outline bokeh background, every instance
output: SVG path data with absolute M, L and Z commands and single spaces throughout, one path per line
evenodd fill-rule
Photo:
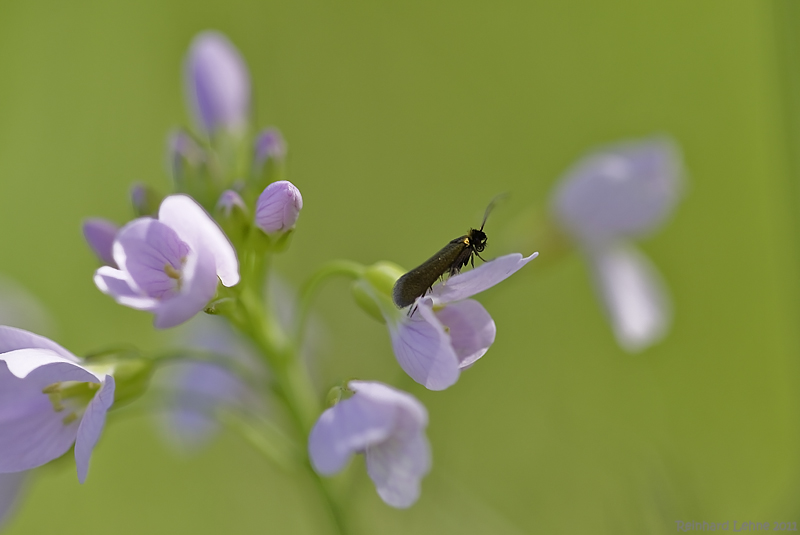
M 347 258 L 367 263 L 387 258 L 409 268 L 478 221 L 488 200 L 503 190 L 512 194 L 490 219 L 489 236 L 507 236 L 518 214 L 546 203 L 553 184 L 572 162 L 597 145 L 656 134 L 671 134 L 683 148 L 690 184 L 671 224 L 641 245 L 667 279 L 675 304 L 675 322 L 665 342 L 634 356 L 619 349 L 592 291 L 586 267 L 577 255 L 531 267 L 480 297 L 499 325 L 497 342 L 486 356 L 447 392 L 432 392 L 400 378 L 384 328 L 355 307 L 345 281 L 326 286 L 316 309 L 330 336 L 319 362 L 323 381 L 353 376 L 394 382 L 418 396 L 429 409 L 434 465 L 419 502 L 408 511 L 394 511 L 379 500 L 363 471 L 352 496 L 359 533 L 630 534 L 673 532 L 676 520 L 800 522 L 800 365 L 797 165 L 800 157 L 800 11 L 791 1 L 553 2 L 383 2 L 141 0 L 137 2 L 0 0 L 0 270 L 36 294 L 55 317 L 57 340 L 78 354 L 124 341 L 155 349 L 167 336 L 153 331 L 150 316 L 121 307 L 95 289 L 90 276 L 97 264 L 79 234 L 81 219 L 92 214 L 122 222 L 130 217 L 128 189 L 135 180 L 168 191 L 164 141 L 170 128 L 187 123 L 180 66 L 195 33 L 212 27 L 226 33 L 245 56 L 255 83 L 257 124 L 280 126 L 289 143 L 289 177 L 303 192 L 305 205 L 291 251 L 278 260 L 278 269 L 296 286 L 324 259 Z M 234 436 L 224 434 L 194 457 L 180 457 L 164 446 L 151 419 L 143 416 L 112 423 L 95 452 L 88 482 L 80 486 L 71 465 L 40 469 L 7 533 L 324 533 L 324 517 L 309 488 L 273 469 Z M 488 249 L 492 257 L 507 252 L 498 238 Z

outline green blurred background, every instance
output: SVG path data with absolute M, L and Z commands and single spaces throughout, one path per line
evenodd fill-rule
M 586 267 L 577 255 L 547 267 L 535 264 L 480 298 L 498 322 L 498 341 L 483 359 L 446 392 L 430 392 L 399 377 L 385 329 L 354 306 L 344 281 L 325 288 L 317 308 L 330 336 L 320 364 L 326 383 L 346 375 L 395 382 L 419 397 L 430 411 L 434 466 L 417 505 L 404 512 L 383 505 L 363 472 L 353 498 L 358 533 L 631 534 L 673 532 L 676 520 L 800 522 L 800 338 L 798 334 L 798 210 L 800 135 L 800 11 L 791 1 L 708 1 L 458 2 L 187 1 L 75 2 L 0 0 L 0 272 L 18 280 L 45 302 L 58 323 L 57 340 L 78 354 L 123 341 L 154 349 L 167 335 L 153 332 L 150 315 L 122 308 L 94 288 L 90 275 L 97 264 L 80 237 L 80 219 L 94 214 L 124 222 L 130 215 L 128 193 L 131 182 L 140 180 L 166 192 L 165 141 L 168 129 L 187 123 L 180 67 L 191 38 L 210 27 L 226 33 L 246 57 L 254 81 L 258 125 L 279 125 L 289 142 L 289 178 L 302 190 L 305 205 L 291 251 L 279 259 L 278 268 L 296 286 L 324 259 L 391 260 L 409 268 L 478 221 L 486 202 L 502 190 L 513 195 L 492 217 L 489 236 L 503 236 L 520 212 L 546 202 L 553 183 L 574 160 L 597 145 L 659 133 L 671 134 L 683 149 L 691 183 L 673 221 L 643 245 L 670 285 L 677 315 L 666 341 L 636 356 L 620 351 L 592 291 Z M 40 470 L 7 533 L 324 533 L 324 517 L 310 489 L 269 466 L 235 436 L 223 435 L 196 457 L 180 458 L 164 446 L 151 420 L 142 416 L 111 425 L 95 452 L 88 482 L 78 485 L 73 466 Z M 509 252 L 495 244 L 490 256 Z

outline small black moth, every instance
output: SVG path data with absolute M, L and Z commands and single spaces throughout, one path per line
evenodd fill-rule
M 480 229 L 471 228 L 467 234 L 452 240 L 434 255 L 419 266 L 406 273 L 397 280 L 393 288 L 393 301 L 398 308 L 403 308 L 414 303 L 417 298 L 425 295 L 432 287 L 436 281 L 446 273 L 450 276 L 457 275 L 469 262 L 474 268 L 474 255 L 485 261 L 479 254 L 485 250 L 487 242 L 487 237 L 483 229 L 490 212 L 498 198 L 494 198 L 487 208 Z

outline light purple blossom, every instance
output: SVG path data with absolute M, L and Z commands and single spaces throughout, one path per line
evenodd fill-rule
M 354 393 L 351 398 L 343 400 L 323 413 L 310 433 L 308 447 L 312 466 L 320 475 L 332 475 L 342 470 L 354 453 L 363 453 L 366 458 L 367 471 L 383 501 L 394 507 L 405 508 L 416 502 L 420 494 L 420 480 L 430 471 L 431 463 L 430 445 L 424 432 L 429 421 L 425 407 L 413 396 L 377 382 L 350 381 L 348 386 Z
M 250 79 L 247 66 L 236 48 L 223 34 L 212 31 L 205 31 L 196 36 L 191 44 L 185 64 L 185 83 L 191 110 L 198 124 L 206 133 L 213 134 L 221 129 L 240 131 L 246 127 L 250 110 Z
M 218 425 L 215 415 L 217 410 L 226 409 L 259 413 L 265 409 L 254 387 L 265 380 L 265 370 L 255 349 L 218 317 L 199 316 L 188 322 L 180 337 L 181 346 L 213 353 L 220 358 L 228 359 L 229 364 L 194 361 L 183 361 L 167 367 L 159 378 L 159 385 L 166 390 L 166 409 L 159 415 L 164 435 L 178 449 L 186 452 L 194 450 L 203 445 L 217 432 Z M 243 378 L 242 373 L 246 373 L 247 381 Z
M 663 281 L 654 266 L 628 243 L 629 239 L 650 233 L 664 223 L 679 201 L 683 185 L 682 163 L 677 147 L 668 139 L 652 139 L 608 147 L 581 160 L 562 180 L 554 192 L 553 209 L 556 218 L 578 244 L 593 270 L 593 279 L 619 344 L 628 351 L 639 351 L 659 340 L 666 332 L 671 319 L 671 306 Z
M 256 225 L 268 234 L 286 232 L 294 227 L 298 218 L 303 205 L 302 197 L 299 190 L 289 181 L 278 181 L 267 186 L 260 196 L 257 202 L 255 219 Z
M 487 262 L 471 270 L 452 277 L 434 287 L 430 294 L 417 300 L 415 304 L 416 309 L 412 315 L 382 305 L 381 310 L 387 323 L 395 355 L 402 369 L 417 382 L 432 390 L 443 390 L 454 384 L 458 380 L 461 370 L 468 368 L 484 355 L 495 340 L 496 326 L 490 315 L 480 303 L 469 298 L 499 283 L 512 275 L 536 257 L 538 253 L 525 257 L 517 252 Z
M 105 371 L 84 366 L 78 358 L 51 340 L 23 330 L 0 325 L 0 474 L 21 472 L 40 466 L 65 454 L 73 444 L 79 481 L 83 484 L 87 475 L 91 454 L 105 425 L 106 413 L 114 401 L 115 383 L 109 368 Z
M 85 239 L 88 244 L 97 257 L 106 265 L 115 267 L 117 266 L 112 253 L 114 239 L 119 229 L 119 226 L 108 220 L 100 218 L 89 218 L 83 221 L 82 229 Z
M 243 213 L 247 213 L 247 208 L 245 202 L 237 192 L 233 190 L 225 190 L 221 195 L 215 208 L 226 217 L 230 217 L 235 207 L 238 207 Z
M 219 281 L 226 286 L 233 286 L 239 282 L 238 263 L 234 248 L 215 222 L 194 200 L 184 195 L 172 195 L 162 202 L 157 219 L 143 217 L 130 222 L 119 231 L 114 242 L 113 255 L 120 269 L 104 266 L 96 271 L 94 280 L 99 289 L 125 306 L 154 313 L 156 328 L 169 328 L 184 322 L 202 310 L 215 295 Z

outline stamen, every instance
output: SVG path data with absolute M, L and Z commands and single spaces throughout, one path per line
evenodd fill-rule
M 167 263 L 164 267 L 164 271 L 167 275 L 169 277 L 176 280 L 180 280 L 181 276 L 180 272 L 175 269 L 171 264 Z
M 78 418 L 78 416 L 74 411 L 72 412 L 71 412 L 61 420 L 64 425 L 68 425 L 73 422 Z
M 61 383 L 57 382 L 52 384 L 45 387 L 42 391 L 43 394 L 52 394 L 60 391 L 61 387 Z
M 54 393 L 47 394 L 50 402 L 55 412 L 60 412 L 64 410 L 64 407 L 61 402 L 62 400 L 61 395 L 58 391 Z

